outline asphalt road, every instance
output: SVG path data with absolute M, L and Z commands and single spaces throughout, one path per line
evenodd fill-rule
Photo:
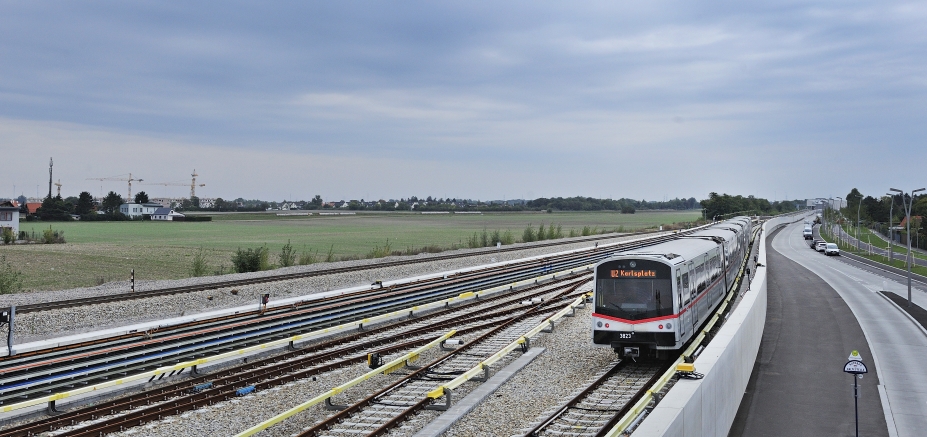
M 769 271 L 767 316 L 763 338 L 750 381 L 729 435 L 734 436 L 855 436 L 853 377 L 842 370 L 852 350 L 858 350 L 869 369 L 869 374 L 859 381 L 859 435 L 872 436 L 889 436 L 879 385 L 881 379 L 863 328 L 844 296 L 849 290 L 838 290 L 805 266 L 834 260 L 810 249 L 801 236 L 802 223 L 789 226 L 769 239 L 767 261 Z M 885 301 L 871 291 L 865 290 L 869 298 Z

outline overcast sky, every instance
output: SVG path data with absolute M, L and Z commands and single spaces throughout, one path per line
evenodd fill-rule
M 749 195 L 775 200 L 844 195 L 853 187 L 875 196 L 893 187 L 910 190 L 927 184 L 927 2 L 779 1 L 768 5 L 736 1 L 468 2 L 176 2 L 0 1 L 0 148 L 5 166 L 0 175 L 0 196 L 47 194 L 49 156 L 65 197 L 82 191 L 126 193 L 126 182 L 94 181 L 86 178 L 134 176 L 148 182 L 186 182 L 195 168 L 201 197 L 284 199 L 368 199 L 424 196 L 493 199 L 582 196 L 659 200 L 676 197 L 705 199 L 709 192 Z M 132 187 L 155 196 L 186 196 L 190 187 L 136 184 Z

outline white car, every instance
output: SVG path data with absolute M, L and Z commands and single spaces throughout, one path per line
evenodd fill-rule
M 826 245 L 824 249 L 824 253 L 829 256 L 832 255 L 839 256 L 840 252 L 838 246 L 834 243 L 826 243 Z
M 824 241 L 818 241 L 815 246 L 815 250 L 819 252 L 823 252 L 828 244 L 834 244 L 832 243 L 827 243 Z

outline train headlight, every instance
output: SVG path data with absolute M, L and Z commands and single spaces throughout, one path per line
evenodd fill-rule
M 608 323 L 606 323 L 605 326 L 605 328 L 609 328 L 610 327 Z
M 660 324 L 659 326 L 658 324 L 658 329 L 662 330 L 664 327 L 664 325 Z
M 671 323 L 667 323 L 666 326 L 667 329 L 672 329 L 672 325 Z
M 600 327 L 600 329 L 603 325 L 604 324 L 600 321 L 597 322 L 597 327 Z

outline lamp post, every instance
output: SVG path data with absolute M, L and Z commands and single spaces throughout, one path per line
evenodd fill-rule
M 914 193 L 921 191 L 925 191 L 926 188 L 914 189 L 910 194 L 910 200 L 906 205 L 904 202 L 904 194 L 901 190 L 890 188 L 891 191 L 897 192 L 902 194 L 902 203 L 905 209 L 907 230 L 907 234 L 906 238 L 907 242 L 907 261 L 908 279 L 907 283 L 908 289 L 908 307 L 912 305 L 912 288 L 911 269 L 912 271 L 911 263 L 913 259 L 911 248 L 910 220 L 910 214 L 913 204 Z
M 838 246 L 841 235 L 838 224 L 840 222 L 835 218 L 833 226 L 833 230 L 838 244 Z M 840 212 L 840 208 L 842 208 L 842 202 L 843 198 L 838 196 L 834 198 L 837 200 L 837 205 L 836 212 L 838 213 Z
M 890 230 L 889 252 L 889 265 L 892 265 L 893 261 L 893 241 L 894 243 L 893 234 L 892 223 L 894 194 L 886 193 L 887 195 L 891 196 L 891 201 L 890 212 L 889 217 L 890 221 L 889 232 Z
M 857 252 L 861 251 L 860 250 L 860 216 L 860 209 L 861 207 L 862 195 L 858 200 L 857 226 L 856 231 L 857 248 Z

